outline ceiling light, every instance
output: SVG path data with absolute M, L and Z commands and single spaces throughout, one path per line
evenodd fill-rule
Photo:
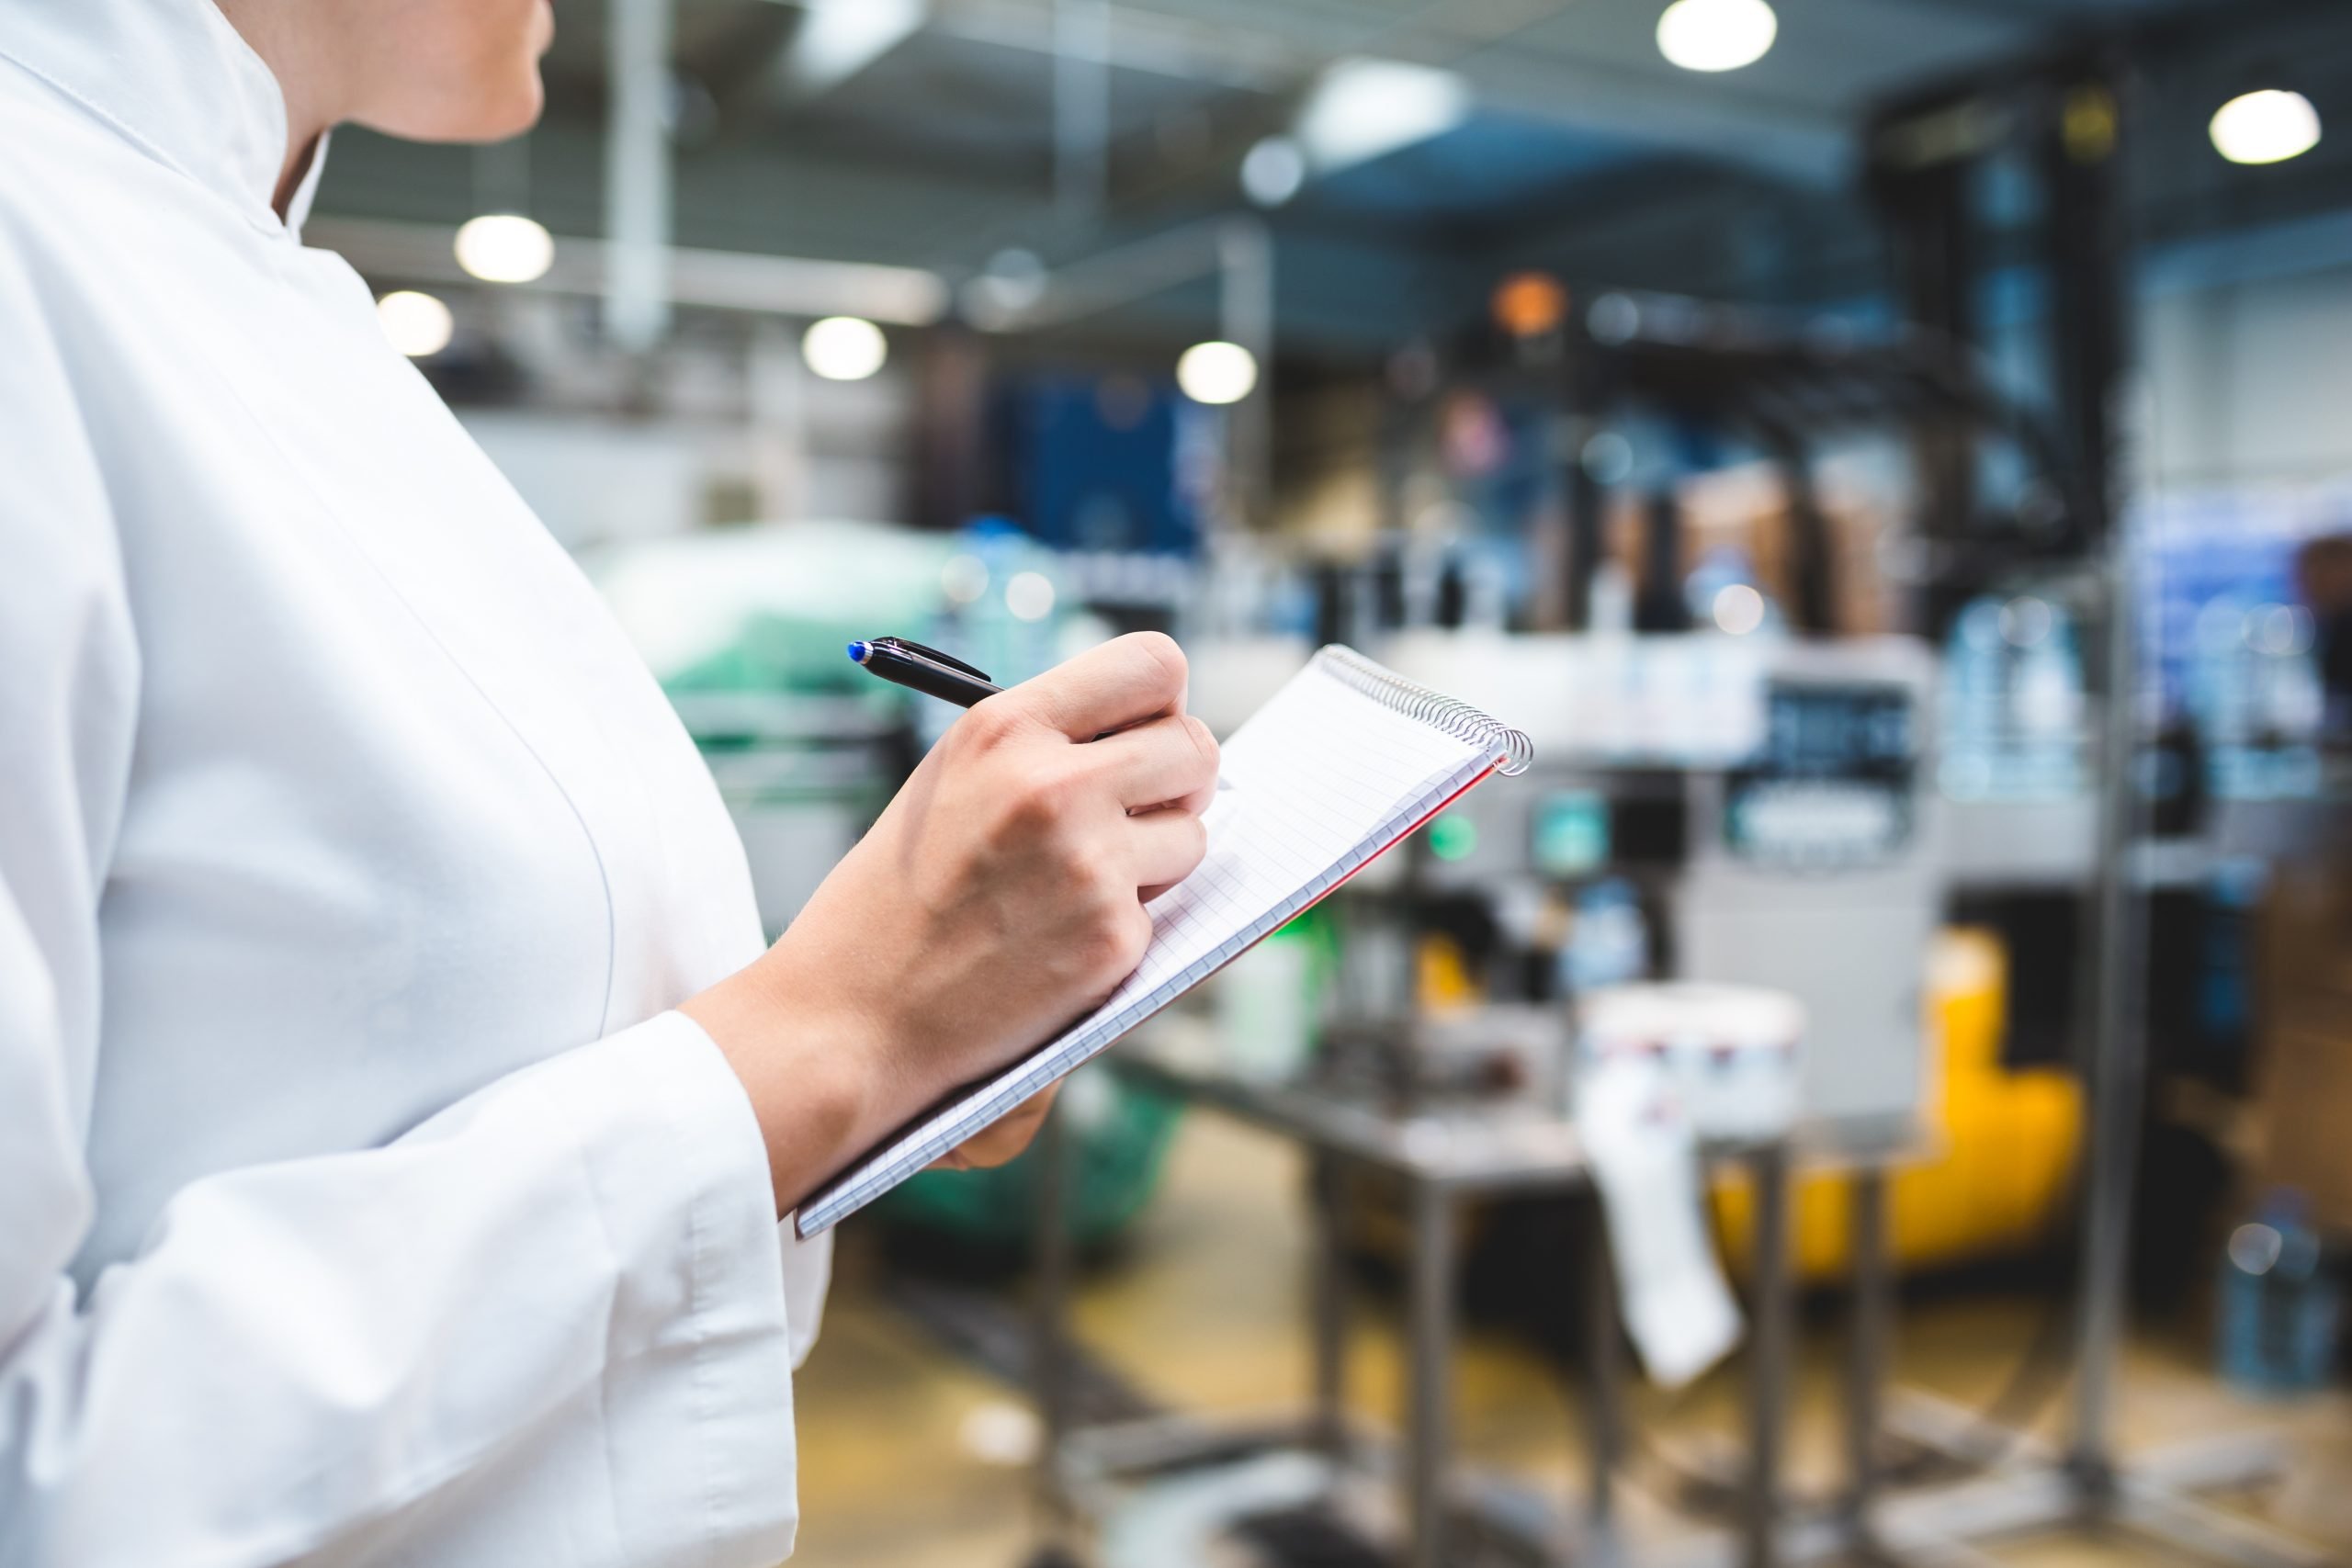
M 807 96 L 819 95 L 863 72 L 919 30 L 927 18 L 926 0 L 808 0 L 785 66 L 791 84 Z
M 1569 299 L 1559 280 L 1543 272 L 1522 272 L 1508 278 L 1495 290 L 1489 305 L 1497 322 L 1516 337 L 1526 338 L 1540 336 L 1555 331 L 1563 321 Z
M 1768 0 L 1677 0 L 1661 15 L 1657 30 L 1657 45 L 1668 62 L 1689 71 L 1713 73 L 1741 69 L 1762 58 L 1772 47 L 1777 35 L 1777 17 Z
M 441 352 L 452 341 L 454 323 L 451 310 L 436 297 L 424 292 L 401 290 L 387 293 L 377 301 L 379 322 L 388 340 L 400 353 L 413 358 L 429 357 Z
M 813 322 L 802 339 L 803 358 L 808 368 L 819 377 L 833 381 L 856 381 L 869 378 L 882 368 L 888 358 L 888 342 L 879 328 L 870 321 L 856 317 L 831 317 Z
M 1181 390 L 1194 401 L 1213 405 L 1234 404 L 1248 397 L 1257 385 L 1259 367 L 1255 357 L 1246 347 L 1227 342 L 1213 341 L 1198 344 L 1185 351 L 1178 362 L 1176 375 Z
M 1306 175 L 1306 154 L 1296 141 L 1287 136 L 1270 136 L 1250 146 L 1240 165 L 1240 181 L 1244 193 L 1253 204 L 1266 208 L 1280 207 L 1293 198 L 1302 187 Z
M 464 224 L 456 234 L 455 253 L 459 265 L 472 276 L 495 283 L 528 283 L 545 276 L 553 263 L 554 244 L 547 228 L 530 218 L 513 214 L 489 214 L 476 217 Z
M 1722 588 L 1712 602 L 1712 617 L 1720 630 L 1733 636 L 1744 636 L 1757 631 L 1763 624 L 1766 614 L 1766 604 L 1759 592 L 1750 585 L 1736 583 Z
M 1053 609 L 1057 596 L 1053 582 L 1043 574 L 1034 571 L 1023 571 L 1014 575 L 1007 583 L 1005 596 L 1006 608 L 1015 618 L 1026 622 L 1043 620 Z
M 2322 125 L 2315 108 L 2302 94 L 2270 88 L 2245 94 L 2224 104 L 2211 119 L 2210 133 L 2214 147 L 2225 159 L 2239 164 L 2267 164 L 2290 160 L 2310 151 L 2321 141 Z
M 1340 61 L 1324 71 L 1299 113 L 1295 135 L 1310 168 L 1327 173 L 1374 159 L 1450 131 L 1469 118 L 1473 96 L 1464 78 L 1447 70 L 1395 61 L 1361 58 Z

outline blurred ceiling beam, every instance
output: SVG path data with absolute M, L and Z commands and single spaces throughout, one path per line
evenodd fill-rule
M 2049 27 L 2052 19 L 2047 0 L 1913 0 L 1925 9 L 1966 16 L 2032 28 L 2037 32 Z
M 1703 91 L 1679 81 L 1645 78 L 1553 55 L 1498 49 L 1456 66 L 1476 91 L 1481 106 L 1495 111 L 1545 121 L 1611 139 L 1643 142 L 1660 152 L 1689 153 L 1745 167 L 1815 190 L 1839 189 L 1850 183 L 1856 166 L 1852 128 L 1842 115 L 1741 91 L 1729 84 L 1709 83 Z
M 1106 51 L 1112 66 L 1286 99 L 1299 97 L 1336 55 L 1371 52 L 1453 69 L 1470 84 L 1482 108 L 1737 164 L 1815 189 L 1842 186 L 1853 169 L 1850 130 L 1838 115 L 1742 91 L 1731 84 L 1628 73 L 1561 56 L 1507 46 L 1516 34 L 1565 8 L 1560 0 L 1490 0 L 1487 6 L 1430 8 L 1426 16 L 1453 18 L 1385 29 L 1333 28 L 1329 38 L 1304 40 L 1290 33 L 1196 22 L 1129 5 L 1111 6 Z M 936 0 L 929 28 L 941 35 L 1051 56 L 1057 53 L 1054 0 Z
M 808 318 L 847 313 L 890 325 L 928 326 L 944 318 L 950 303 L 948 288 L 937 274 L 919 268 L 700 249 L 670 250 L 667 301 L 675 306 Z M 453 226 L 346 218 L 319 218 L 305 227 L 306 243 L 339 253 L 369 282 L 481 286 L 456 263 Z M 594 298 L 605 293 L 616 262 L 616 247 L 599 239 L 558 237 L 554 263 L 546 276 L 531 284 L 492 287 Z
M 1103 48 L 1108 62 L 1114 69 L 1247 91 L 1277 93 L 1293 85 L 1321 59 L 1291 46 L 1278 46 L 1270 53 L 1268 39 L 1125 6 L 1111 6 Z M 1049 56 L 1057 54 L 1055 0 L 937 0 L 928 25 L 933 33 L 965 41 Z

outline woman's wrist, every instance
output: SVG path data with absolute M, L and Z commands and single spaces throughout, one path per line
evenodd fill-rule
M 711 1037 L 745 1089 L 765 1143 L 778 1213 L 787 1212 L 897 1124 L 920 1098 L 920 1088 L 901 1082 L 883 1032 L 865 1010 L 808 977 L 794 975 L 778 952 L 686 1001 L 680 1009 Z

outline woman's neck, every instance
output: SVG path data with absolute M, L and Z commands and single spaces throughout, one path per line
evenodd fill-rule
M 338 62 L 326 43 L 335 36 L 337 5 L 318 0 L 216 0 L 222 13 L 270 70 L 278 84 L 287 117 L 286 152 L 273 195 L 273 206 L 282 220 L 287 215 L 326 130 L 345 116 Z

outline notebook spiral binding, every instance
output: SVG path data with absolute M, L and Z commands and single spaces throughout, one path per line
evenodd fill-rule
M 1499 759 L 1497 771 L 1505 776 L 1519 776 L 1532 765 L 1533 755 L 1531 739 L 1522 731 L 1503 725 L 1482 710 L 1414 682 L 1343 645 L 1332 644 L 1320 649 L 1315 660 L 1330 675 L 1374 700 L 1461 739 L 1489 748 Z

